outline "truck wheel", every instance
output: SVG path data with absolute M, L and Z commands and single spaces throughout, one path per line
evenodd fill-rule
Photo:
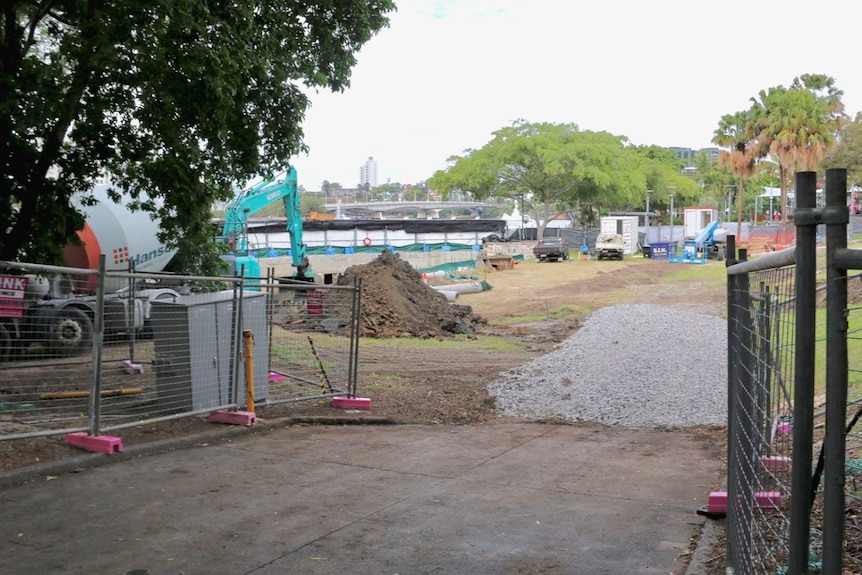
M 12 341 L 8 330 L 4 324 L 0 323 L 0 363 L 8 361 L 12 354 Z
M 82 352 L 92 344 L 93 332 L 93 325 L 86 313 L 81 310 L 73 308 L 67 308 L 59 311 L 49 324 L 48 341 L 48 346 L 54 353 L 65 356 L 72 355 Z

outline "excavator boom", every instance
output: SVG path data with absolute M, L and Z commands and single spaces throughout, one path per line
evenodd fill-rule
M 248 256 L 248 220 L 251 215 L 276 201 L 282 200 L 287 223 L 287 229 L 290 239 L 292 264 L 296 269 L 295 279 L 310 280 L 313 276 L 306 253 L 306 249 L 302 235 L 302 222 L 296 172 L 292 166 L 274 178 L 264 180 L 242 191 L 226 208 L 222 239 L 230 246 L 237 265 L 246 265 L 246 275 L 260 277 L 259 266 L 252 256 Z

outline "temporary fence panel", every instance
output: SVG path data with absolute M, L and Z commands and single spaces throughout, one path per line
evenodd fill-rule
M 248 300 L 250 292 L 243 292 L 242 278 L 181 276 L 130 272 L 125 274 L 113 273 L 107 275 L 125 277 L 129 283 L 127 298 L 141 303 L 142 322 L 135 332 L 104 340 L 101 353 L 100 372 L 101 387 L 126 390 L 123 394 L 100 394 L 97 410 L 100 432 L 111 432 L 114 436 L 121 429 L 162 420 L 193 416 L 204 416 L 217 409 L 237 409 L 242 385 L 241 331 L 244 327 L 241 309 L 237 304 L 243 293 Z M 265 330 L 265 323 L 261 318 L 257 330 Z M 118 295 L 108 294 L 106 303 Z M 189 284 L 197 290 L 192 294 Z
M 45 435 L 86 430 L 90 424 L 89 414 L 94 378 L 94 343 L 97 339 L 96 327 L 102 323 L 96 296 L 63 297 L 75 281 L 86 283 L 98 283 L 99 270 L 84 270 L 10 262 L 0 262 L 0 439 Z M 65 274 L 63 283 L 50 280 L 56 274 Z M 118 393 L 117 389 L 107 386 L 100 393 Z
M 857 425 L 862 415 L 862 379 L 856 335 L 862 327 L 858 279 L 848 280 L 847 270 L 862 270 L 862 250 L 847 249 L 846 170 L 826 170 L 826 208 L 816 208 L 816 173 L 797 173 L 796 248 L 774 253 L 748 262 L 736 263 L 728 268 L 729 391 L 727 525 L 727 570 L 734 573 L 785 573 L 789 574 L 862 572 L 862 535 L 857 519 L 862 513 L 862 443 Z M 825 226 L 826 250 L 818 249 L 819 227 Z M 827 281 L 817 288 L 818 277 L 825 266 Z
M 152 422 L 247 407 L 245 359 L 242 338 L 248 330 L 253 342 L 251 381 L 256 406 L 260 406 L 341 395 L 355 396 L 361 285 L 341 286 L 258 278 L 259 289 L 243 290 L 243 278 L 203 277 L 71 269 L 0 261 L 0 344 L 0 440 L 85 431 L 92 435 Z M 15 279 L 30 274 L 68 278 L 95 276 L 95 281 L 84 278 L 89 285 L 129 285 L 118 292 L 41 300 L 47 281 L 35 278 L 30 286 Z M 26 303 L 19 291 L 33 291 Z
M 338 395 L 355 395 L 356 362 L 360 285 L 315 284 L 287 279 L 270 281 L 267 289 L 269 296 L 268 318 L 270 349 L 266 357 L 269 392 L 265 404 L 274 404 L 307 400 Z
M 789 507 L 791 484 L 794 361 L 795 355 L 795 266 L 788 258 L 792 252 L 780 254 L 782 267 L 729 276 L 728 308 L 729 338 L 729 375 L 730 381 L 728 431 L 728 451 L 731 464 L 728 469 L 728 544 L 730 564 L 736 566 L 739 573 L 774 573 L 787 562 L 787 537 L 790 521 Z M 769 505 L 759 506 L 759 502 L 769 501 Z M 757 261 L 762 265 L 768 263 L 766 259 Z

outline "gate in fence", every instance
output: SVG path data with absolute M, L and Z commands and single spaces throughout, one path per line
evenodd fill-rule
M 106 272 L 104 268 L 85 270 L 0 261 L 0 401 L 0 441 L 61 434 L 84 434 L 91 436 L 158 421 L 230 411 L 339 396 L 356 397 L 356 387 L 361 285 L 325 285 L 272 277 L 247 279 L 118 272 Z M 81 296 L 75 285 L 96 285 L 96 292 Z M 106 292 L 104 285 L 126 285 L 118 291 Z
M 813 572 L 837 574 L 862 571 L 862 534 L 859 519 L 862 508 L 862 441 L 855 427 L 861 414 L 862 384 L 858 331 L 862 326 L 860 276 L 848 276 L 848 270 L 862 270 L 862 250 L 847 249 L 849 212 L 846 199 L 846 170 L 826 171 L 826 206 L 816 206 L 816 173 L 803 171 L 796 175 L 796 247 L 748 261 L 744 250 L 728 264 L 728 374 L 729 382 L 727 508 L 727 567 L 729 573 L 798 575 Z M 817 243 L 825 230 L 825 247 Z

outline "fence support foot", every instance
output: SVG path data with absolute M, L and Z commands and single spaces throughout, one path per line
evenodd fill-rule
M 95 436 L 89 435 L 85 432 L 69 433 L 64 437 L 64 442 L 89 451 L 94 452 L 110 454 L 116 452 L 121 452 L 123 449 L 121 438 L 109 436 Z
M 782 494 L 779 491 L 771 492 L 757 492 L 754 494 L 755 498 L 755 504 L 758 508 L 765 509 L 773 509 L 781 507 Z M 727 492 L 712 492 L 709 496 L 707 508 L 707 512 L 711 514 L 726 514 L 727 510 L 728 496 Z
M 130 360 L 124 360 L 123 363 L 125 372 L 129 374 L 144 374 L 144 369 L 141 364 L 135 363 Z
M 332 407 L 341 408 L 345 408 L 363 410 L 371 410 L 371 398 L 364 398 L 340 396 L 336 396 L 332 398 Z
M 210 414 L 208 418 L 208 421 L 216 423 L 222 423 L 234 425 L 253 425 L 256 421 L 256 414 L 245 411 L 217 411 Z
M 761 456 L 761 463 L 764 469 L 769 470 L 778 470 L 784 468 L 791 468 L 792 462 L 791 458 L 786 456 Z

